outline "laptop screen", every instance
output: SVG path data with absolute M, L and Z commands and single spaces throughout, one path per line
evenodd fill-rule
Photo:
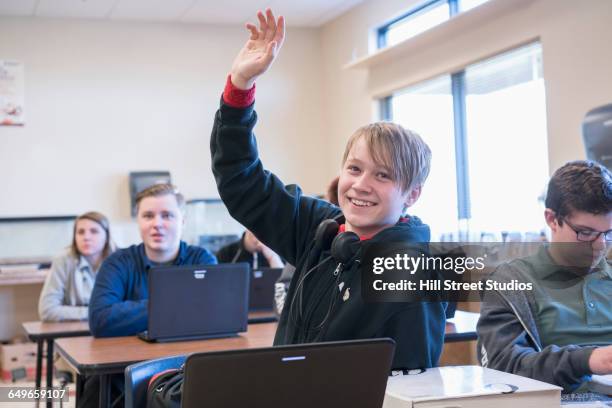
M 274 311 L 274 296 L 275 284 L 281 275 L 283 270 L 282 268 L 258 268 L 251 271 L 250 291 L 249 310 L 252 311 Z
M 330 407 L 373 408 L 382 406 L 387 380 L 391 367 L 395 344 L 392 339 L 374 339 L 273 347 L 268 348 L 194 354 L 188 357 L 185 364 L 182 407 L 189 408 L 209 406 L 229 408 L 250 406 L 265 407 Z
M 220 337 L 246 331 L 248 315 L 249 273 L 248 263 L 247 264 L 171 266 L 149 269 L 148 338 L 163 340 L 170 339 Z

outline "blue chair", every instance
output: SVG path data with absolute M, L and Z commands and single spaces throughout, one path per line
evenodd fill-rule
M 130 365 L 125 369 L 125 408 L 137 408 L 146 406 L 148 384 L 151 377 L 162 371 L 170 369 L 179 368 L 185 362 L 186 356 L 183 355 L 150 360 Z

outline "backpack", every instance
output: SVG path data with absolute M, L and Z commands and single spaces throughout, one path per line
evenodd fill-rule
M 163 371 L 155 375 L 150 379 L 147 391 L 147 408 L 180 408 L 184 373 L 184 368 L 182 365 L 180 369 L 171 369 Z

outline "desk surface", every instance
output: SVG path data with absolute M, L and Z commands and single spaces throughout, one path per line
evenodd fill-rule
M 33 321 L 23 323 L 22 325 L 28 336 L 31 340 L 44 339 L 63 337 L 67 337 L 86 336 L 90 334 L 88 321 L 47 322 Z
M 12 286 L 19 285 L 40 284 L 44 283 L 46 276 L 48 273 L 49 269 L 40 269 L 32 267 L 32 268 L 21 270 L 8 272 L 0 270 L 0 286 Z
M 455 317 L 452 319 L 448 319 L 446 323 L 445 334 L 445 342 L 466 341 L 477 339 L 476 327 L 480 314 L 471 312 L 459 311 L 459 310 L 455 312 Z
M 44 322 L 40 321 L 33 321 L 29 322 L 24 322 L 22 325 L 26 333 L 31 340 L 35 341 L 39 339 L 51 339 L 63 337 L 69 337 L 86 336 L 90 334 L 89 326 L 87 321 Z M 250 312 L 248 316 L 250 322 L 271 322 L 277 320 L 276 317 L 272 311 L 259 311 L 255 312 Z
M 56 347 L 69 363 L 80 375 L 97 374 L 109 374 L 122 372 L 127 365 L 141 361 L 169 356 L 200 352 L 205 352 L 266 347 L 272 346 L 276 328 L 276 323 L 249 325 L 247 332 L 235 337 L 193 341 L 162 343 L 147 343 L 134 336 L 109 338 L 80 337 L 64 338 L 56 340 Z
M 248 317 L 248 324 L 259 323 L 264 323 L 277 322 L 278 318 L 274 311 L 267 311 L 257 311 L 249 312 Z
M 277 323 L 264 323 L 248 325 L 248 332 L 231 338 L 165 343 L 147 343 L 134 336 L 109 338 L 80 337 L 64 338 L 56 340 L 57 349 L 80 374 L 106 374 L 122 372 L 127 365 L 141 361 L 175 355 L 179 355 L 197 352 L 204 352 L 254 348 L 271 346 L 276 330 Z M 472 340 L 476 339 L 476 324 L 480 314 L 461 311 L 457 311 L 454 319 L 449 320 L 446 325 L 446 342 Z M 53 325 L 48 322 L 39 326 Z M 74 324 L 83 324 L 83 322 L 75 322 Z

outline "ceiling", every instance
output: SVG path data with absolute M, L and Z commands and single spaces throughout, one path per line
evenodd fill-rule
M 97 19 L 115 21 L 133 21 L 218 24 L 240 24 L 254 20 L 255 12 L 270 7 L 275 13 L 284 15 L 290 26 L 317 27 L 338 16 L 364 0 L 198 0 L 0 0 L 0 16 L 15 16 L 28 17 Z

